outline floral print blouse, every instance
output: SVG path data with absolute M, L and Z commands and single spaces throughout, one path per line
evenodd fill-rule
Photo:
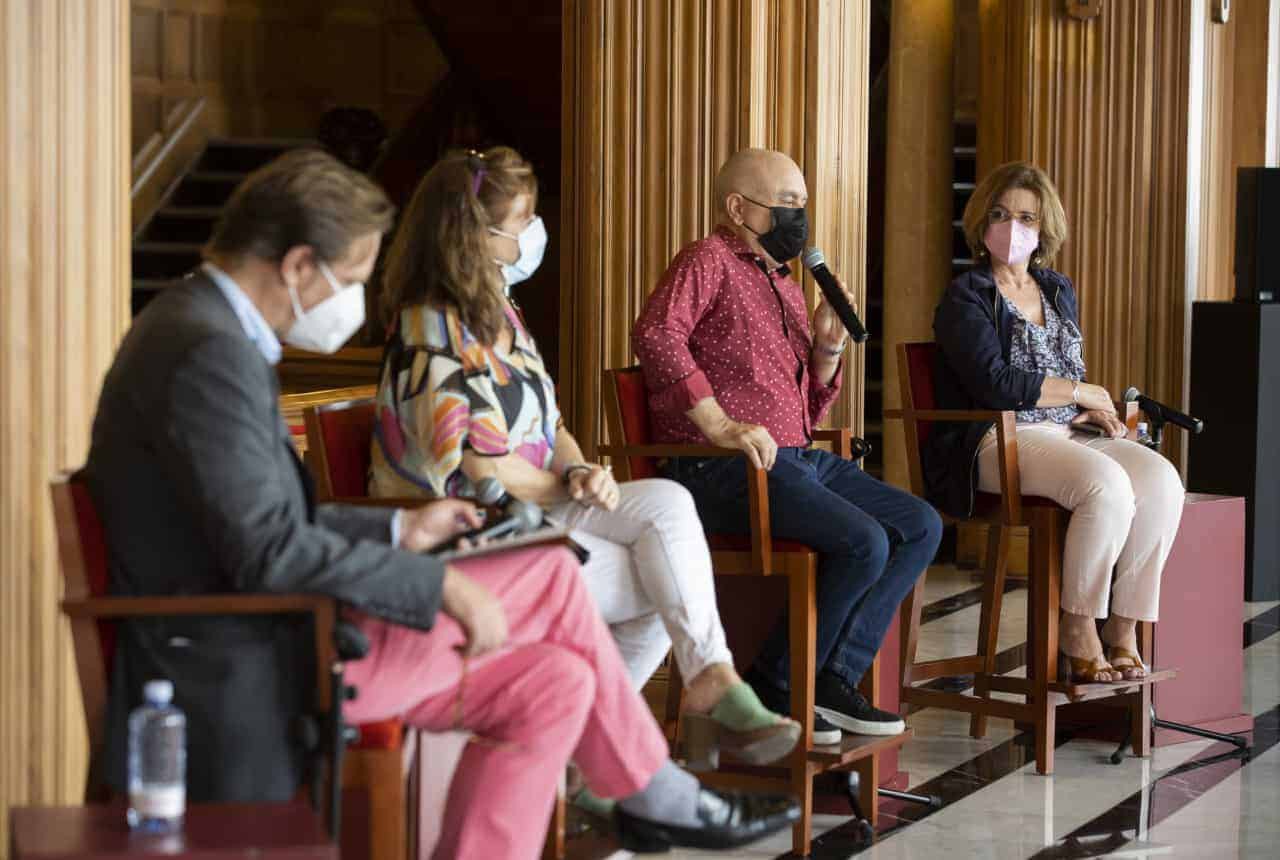
M 480 456 L 500 456 L 516 453 L 538 468 L 549 468 L 561 419 L 556 403 L 554 386 L 534 341 L 517 313 L 509 305 L 506 312 L 515 333 L 510 353 L 480 343 L 462 323 L 455 308 L 437 309 L 421 305 L 403 310 L 384 356 L 378 393 L 370 482 L 370 495 L 444 497 L 470 494 L 474 489 L 461 468 L 463 453 L 469 450 Z
M 1014 303 L 1002 295 L 1003 299 L 1014 318 L 1011 347 L 1010 364 L 1019 369 L 1077 381 L 1084 380 L 1085 374 L 1081 333 L 1073 323 L 1059 316 L 1051 302 L 1043 301 L 1044 325 L 1039 326 L 1027 319 Z M 1071 404 L 1062 406 L 1019 410 L 1016 414 L 1017 423 L 1049 423 L 1067 424 L 1080 413 L 1076 405 Z

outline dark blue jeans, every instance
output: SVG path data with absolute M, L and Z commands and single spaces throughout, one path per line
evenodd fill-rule
M 775 537 L 805 543 L 819 552 L 817 591 L 817 666 L 855 686 L 871 664 L 899 606 L 934 557 L 941 537 L 942 521 L 928 502 L 876 480 L 848 461 L 821 449 L 780 448 L 768 479 L 772 533 Z M 693 496 L 706 531 L 739 534 L 749 532 L 746 469 L 744 458 L 677 459 L 667 463 L 667 476 L 685 485 Z M 753 668 L 756 673 L 782 690 L 789 689 L 788 629 L 784 619 L 771 633 Z

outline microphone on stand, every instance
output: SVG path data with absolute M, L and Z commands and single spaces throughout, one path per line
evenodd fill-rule
M 1196 434 L 1200 433 L 1204 429 L 1202 421 L 1170 407 L 1144 395 L 1135 387 L 1130 386 L 1124 393 L 1122 397 L 1123 401 L 1137 403 L 1138 407 L 1154 422 L 1162 422 L 1167 421 Z
M 826 299 L 838 316 L 854 342 L 861 343 L 867 340 L 868 333 L 837 281 L 826 265 L 823 253 L 818 248 L 809 248 L 803 253 L 802 262 L 814 278 Z

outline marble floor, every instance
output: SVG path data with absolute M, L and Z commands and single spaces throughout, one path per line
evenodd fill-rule
M 1200 739 L 1156 749 L 1149 760 L 1129 757 L 1115 767 L 1105 762 L 1115 746 L 1112 742 L 1059 736 L 1054 776 L 1036 775 L 1030 741 L 1007 720 L 992 719 L 986 739 L 969 738 L 967 715 L 927 708 L 907 717 L 917 736 L 902 751 L 899 768 L 909 774 L 910 789 L 940 794 L 945 804 L 935 812 L 882 800 L 880 829 L 871 845 L 863 844 L 845 816 L 815 815 L 813 858 L 821 860 L 858 856 L 880 860 L 918 860 L 972 858 L 1069 858 L 1099 857 L 1280 858 L 1280 603 L 1246 604 L 1244 621 L 1245 661 L 1245 710 L 1255 715 L 1253 756 L 1246 760 L 1224 754 L 1230 746 Z M 980 610 L 967 596 L 977 584 L 971 572 L 941 566 L 931 570 L 919 651 L 921 660 L 971 652 Z M 1025 628 L 1025 590 L 1014 588 L 1005 595 L 1000 648 L 1014 648 Z M 790 832 L 727 855 L 679 851 L 666 855 L 674 860 L 699 857 L 776 858 L 789 856 Z M 627 852 L 592 853 L 596 856 L 628 857 Z

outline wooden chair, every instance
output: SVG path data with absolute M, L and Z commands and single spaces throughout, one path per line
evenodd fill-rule
M 1055 714 L 1059 704 L 1097 698 L 1126 697 L 1130 708 L 1134 752 L 1140 756 L 1149 756 L 1151 684 L 1177 676 L 1173 670 L 1153 671 L 1144 681 L 1123 684 L 1077 684 L 1058 680 L 1058 628 L 1063 548 L 1070 512 L 1048 499 L 1021 495 L 1015 429 L 1014 411 L 936 409 L 934 380 L 937 352 L 934 343 L 910 343 L 898 345 L 902 409 L 884 411 L 887 418 L 903 420 L 912 493 L 925 497 L 921 455 L 935 422 L 995 421 L 999 454 L 1001 494 L 979 493 L 971 521 L 988 525 L 988 543 L 976 654 L 916 663 L 925 581 L 923 576 L 901 607 L 901 702 L 918 707 L 934 706 L 970 713 L 972 737 L 985 737 L 988 717 L 1003 717 L 1034 726 L 1037 773 L 1050 774 L 1053 770 Z M 1027 604 L 1027 678 L 1008 677 L 997 673 L 996 660 L 1002 598 L 1007 573 L 1011 532 L 1015 527 L 1029 527 L 1030 563 Z M 970 673 L 975 677 L 974 695 L 927 689 L 915 685 L 932 679 Z M 1141 622 L 1138 633 L 1142 656 L 1150 664 L 1152 625 Z M 1136 427 L 1137 412 L 1133 404 L 1116 404 L 1131 431 Z M 1024 696 L 1023 704 L 990 697 L 993 690 Z
M 371 504 L 415 507 L 426 503 L 422 498 L 396 499 L 368 497 L 367 478 L 370 467 L 376 405 L 372 396 L 374 389 L 368 388 L 369 396 L 308 405 L 303 412 L 308 442 L 308 465 L 312 469 L 318 501 L 365 505 Z M 563 790 L 558 793 L 544 851 L 543 858 L 563 858 L 565 853 L 566 800 Z
M 315 641 L 317 706 L 321 713 L 328 709 L 332 694 L 329 671 L 336 658 L 333 636 L 336 619 L 336 600 L 320 595 L 219 594 L 215 595 L 150 597 L 107 597 L 109 582 L 107 546 L 104 531 L 87 488 L 75 476 L 52 484 L 51 491 L 60 560 L 64 579 L 64 598 L 60 606 L 69 619 L 91 753 L 91 767 L 85 790 L 85 802 L 101 802 L 109 798 L 101 772 L 109 675 L 116 645 L 116 623 L 127 618 L 209 615 L 254 615 L 303 614 L 312 615 Z
M 873 828 L 877 817 L 877 754 L 900 746 L 912 737 L 912 729 L 893 737 L 871 737 L 846 734 L 839 745 L 817 746 L 812 744 L 816 665 L 816 593 L 817 553 L 804 544 L 772 538 L 766 473 L 747 464 L 751 535 L 707 535 L 716 576 L 773 576 L 787 579 L 791 682 L 791 716 L 802 725 L 802 737 L 786 768 L 760 768 L 745 772 L 725 771 L 700 775 L 708 782 L 729 786 L 779 788 L 779 781 L 800 799 L 802 814 L 793 831 L 793 850 L 800 855 L 810 854 L 814 775 L 830 770 L 857 770 L 859 775 L 858 805 Z M 610 443 L 598 451 L 610 457 L 620 480 L 658 477 L 658 460 L 670 457 L 740 457 L 740 451 L 710 446 L 651 444 L 647 390 L 639 366 L 605 372 L 604 398 Z M 814 430 L 814 440 L 830 444 L 838 455 L 851 459 L 855 442 L 849 429 Z M 878 655 L 859 686 L 871 703 L 878 704 L 879 659 Z M 677 712 L 682 684 L 673 662 L 668 699 L 669 719 Z

